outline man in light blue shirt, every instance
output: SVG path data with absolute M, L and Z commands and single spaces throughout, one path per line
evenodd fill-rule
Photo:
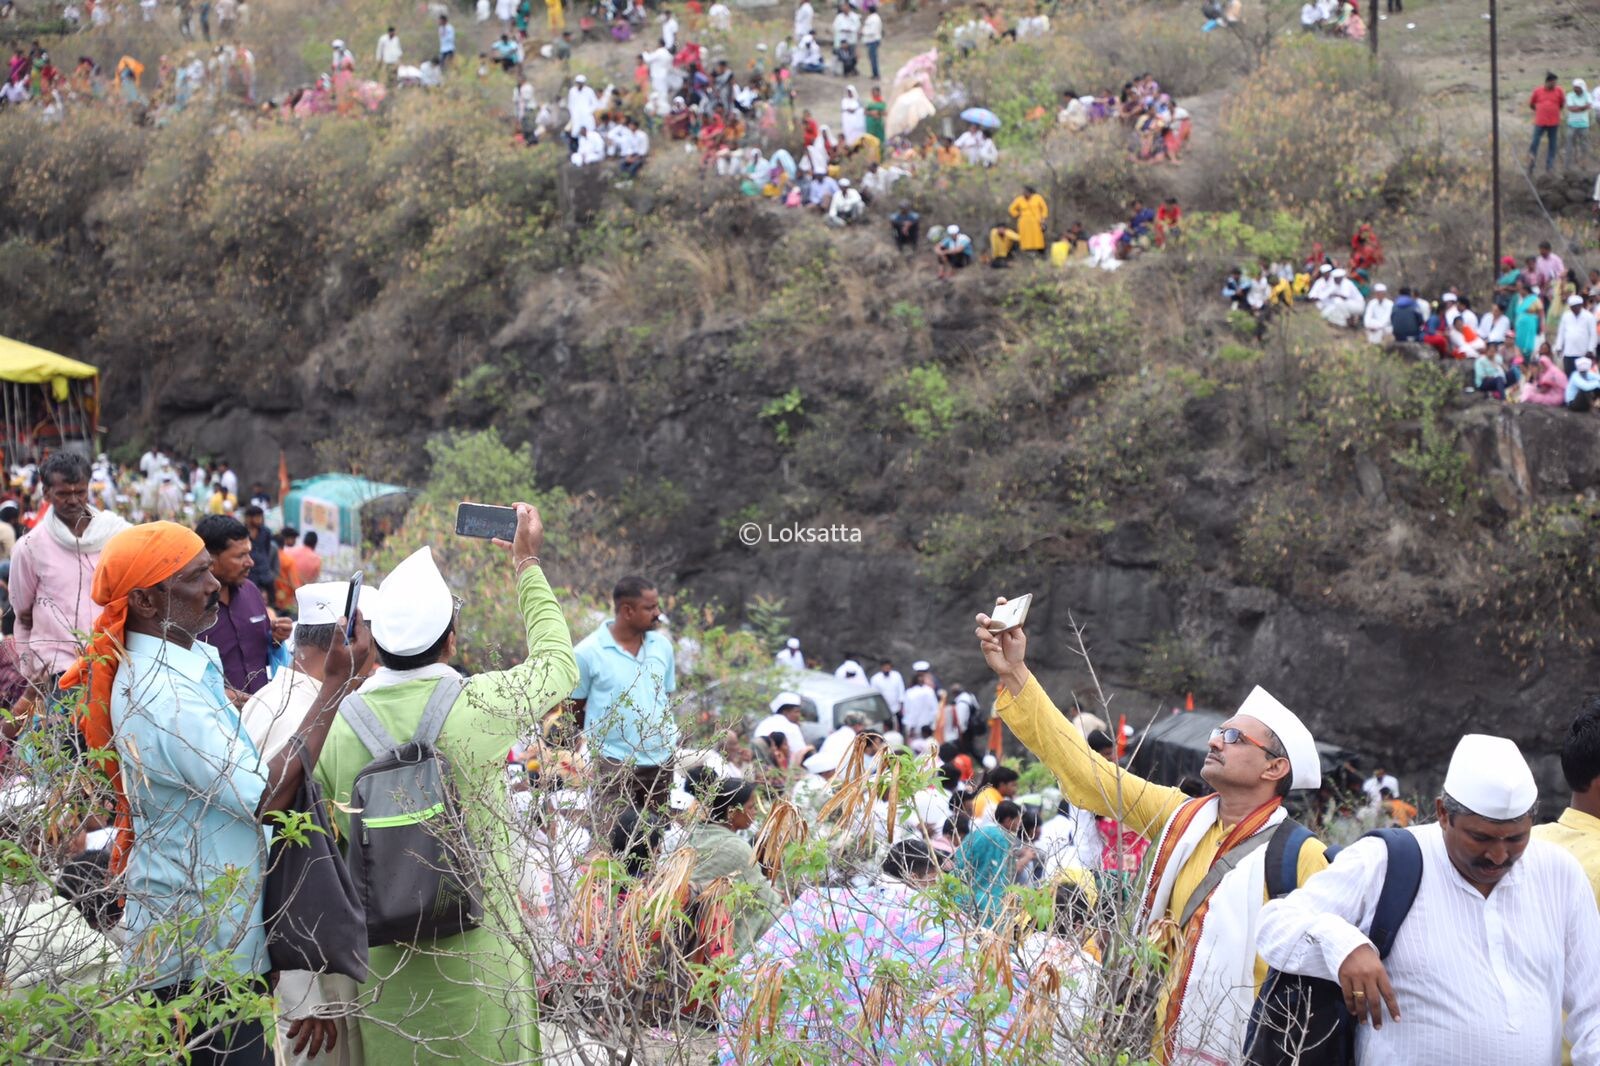
M 676 690 L 675 657 L 671 639 L 656 630 L 660 617 L 659 592 L 643 577 L 631 576 L 620 579 L 613 591 L 615 617 L 599 627 L 574 648 L 580 676 L 571 699 L 592 751 L 597 753 L 597 790 L 612 808 L 598 812 L 602 826 L 619 816 L 624 803 L 642 811 L 663 805 L 672 783 L 672 762 L 679 735 L 669 696 Z
M 442 69 L 448 67 L 454 56 L 456 45 L 456 37 L 454 28 L 449 21 L 448 15 L 442 14 L 438 16 L 439 62 Z
M 264 977 L 269 968 L 261 899 L 270 836 L 263 823 L 292 804 L 304 774 L 298 744 L 316 759 L 350 674 L 349 651 L 343 639 L 335 639 L 317 700 L 286 750 L 265 761 L 259 756 L 228 699 L 218 650 L 196 638 L 218 619 L 220 586 L 201 538 L 182 526 L 161 522 L 131 527 L 109 540 L 96 567 L 92 595 L 102 610 L 85 656 L 68 671 L 63 686 L 88 683 L 84 729 L 96 748 L 117 753 L 109 768 L 120 801 L 110 871 L 123 873 L 125 962 L 134 978 L 165 1002 L 197 992 L 204 998 L 227 993 L 222 984 L 237 976 Z M 259 1017 L 220 1016 L 186 1034 L 191 1063 L 271 1064 L 274 1052 Z M 322 1037 L 325 1019 L 308 1019 L 306 1027 Z M 199 1004 L 185 1000 L 181 1009 L 194 1014 Z

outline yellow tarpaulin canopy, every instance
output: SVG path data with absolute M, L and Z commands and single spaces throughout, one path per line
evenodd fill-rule
M 42 384 L 57 378 L 82 379 L 97 376 L 98 370 L 94 366 L 7 338 L 0 337 L 0 380 L 36 384 Z

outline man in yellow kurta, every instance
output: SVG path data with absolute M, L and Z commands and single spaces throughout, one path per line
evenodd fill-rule
M 1577 859 L 1591 883 L 1600 907 L 1600 696 L 1590 696 L 1571 726 L 1564 741 L 1561 754 L 1562 773 L 1572 791 L 1571 802 L 1556 822 L 1536 826 L 1532 831 L 1532 837 L 1562 846 Z M 1564 1048 L 1563 1063 L 1572 1063 L 1570 1045 Z
M 1561 759 L 1563 773 L 1572 792 L 1570 805 L 1556 822 L 1534 827 L 1533 836 L 1559 845 L 1578 858 L 1595 891 L 1597 903 L 1600 906 L 1600 696 L 1590 697 L 1572 725 L 1563 744 Z
M 1251 1004 L 1267 969 L 1254 948 L 1259 912 L 1267 899 L 1266 850 L 1276 827 L 1287 819 L 1281 803 L 1291 789 L 1316 789 L 1320 784 L 1320 759 L 1310 733 L 1294 714 L 1258 686 L 1234 716 L 1213 732 L 1201 776 L 1215 792 L 1196 799 L 1128 773 L 1091 751 L 1082 733 L 1057 709 L 1025 665 L 1026 638 L 1021 628 L 995 634 L 988 629 L 989 617 L 979 614 L 977 636 L 987 663 L 1000 679 L 996 710 L 1019 739 L 1057 775 L 1065 799 L 1157 842 L 1138 918 L 1171 965 L 1157 1010 L 1156 1061 L 1175 1064 L 1239 1061 Z M 1297 885 L 1328 865 L 1324 845 L 1313 838 L 1303 843 L 1297 856 Z
M 1022 250 L 1043 254 L 1046 249 L 1044 223 L 1049 218 L 1049 211 L 1045 200 L 1031 185 L 1024 185 L 1022 194 L 1016 197 L 1010 205 L 1009 214 L 1016 221 Z

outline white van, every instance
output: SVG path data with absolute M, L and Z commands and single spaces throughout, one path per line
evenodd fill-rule
M 800 727 L 807 742 L 818 747 L 827 736 L 838 728 L 845 712 L 858 711 L 865 715 L 870 727 L 878 731 L 892 729 L 892 717 L 886 701 L 880 693 L 867 684 L 841 681 L 828 672 L 805 670 L 791 670 L 784 673 L 785 687 L 801 696 L 803 710 Z

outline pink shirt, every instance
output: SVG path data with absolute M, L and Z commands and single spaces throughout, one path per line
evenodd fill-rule
M 82 646 L 76 632 L 89 632 L 100 610 L 91 597 L 92 580 L 99 553 L 81 554 L 58 544 L 43 527 L 25 534 L 13 549 L 9 582 L 11 602 L 17 615 L 15 634 L 27 672 L 42 670 L 52 675 L 64 672 L 78 656 Z M 32 608 L 32 628 L 23 625 L 22 614 Z

